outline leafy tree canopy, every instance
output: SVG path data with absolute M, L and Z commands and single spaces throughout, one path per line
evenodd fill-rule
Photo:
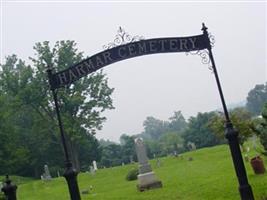
M 256 118 L 253 120 L 252 129 L 254 132 L 255 133 L 259 136 L 261 144 L 263 145 L 265 152 L 264 154 L 267 155 L 267 101 L 264 105 L 262 112 L 262 117 L 258 118 Z
M 53 47 L 47 42 L 37 43 L 34 47 L 35 55 L 30 58 L 32 64 L 28 66 L 25 62 L 13 55 L 6 58 L 5 63 L 1 64 L 0 77 L 0 101 L 6 102 L 0 106 L 1 111 L 1 123 L 5 121 L 6 123 L 0 127 L 0 135 L 7 135 L 5 145 L 0 145 L 0 152 L 7 151 L 5 154 L 10 156 L 5 164 L 0 166 L 0 173 L 8 169 L 13 173 L 20 175 L 31 175 L 39 176 L 43 169 L 44 164 L 61 167 L 63 162 L 63 157 L 58 132 L 57 122 L 53 106 L 54 104 L 49 88 L 46 70 L 48 65 L 53 67 L 54 71 L 59 71 L 65 69 L 82 60 L 83 56 L 82 52 L 79 52 L 74 41 L 57 41 Z M 59 99 L 60 108 L 68 144 L 70 148 L 72 157 L 75 166 L 79 171 L 80 165 L 80 157 L 85 148 L 89 151 L 94 151 L 91 149 L 97 149 L 98 144 L 93 136 L 101 127 L 106 118 L 101 114 L 108 109 L 113 109 L 111 95 L 114 89 L 108 87 L 108 80 L 106 76 L 102 71 L 98 71 L 64 88 L 57 91 Z M 17 147 L 12 149 L 13 146 Z
M 249 111 L 254 115 L 260 115 L 263 108 L 264 103 L 267 102 L 267 82 L 264 84 L 260 84 L 256 85 L 253 89 L 249 91 L 247 98 L 247 101 L 246 106 L 248 110 Z
M 213 134 L 213 132 L 209 126 L 210 120 L 217 114 L 213 112 L 208 112 L 210 113 L 198 113 L 196 117 L 190 117 L 188 124 L 188 127 L 183 135 L 185 145 L 189 142 L 191 142 L 195 144 L 197 148 L 212 146 L 216 145 L 221 143 L 221 141 L 218 137 Z
M 237 130 L 239 134 L 238 136 L 240 144 L 243 145 L 243 144 L 248 138 L 252 136 L 253 132 L 251 128 L 251 119 L 252 115 L 251 114 L 246 108 L 242 107 L 238 107 L 230 111 L 230 118 L 234 126 Z M 224 130 L 225 119 L 223 114 L 221 113 L 217 113 L 212 119 L 209 124 L 209 126 L 218 137 L 222 139 L 225 137 Z

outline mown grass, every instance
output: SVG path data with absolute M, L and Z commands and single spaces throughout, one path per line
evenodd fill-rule
M 137 181 L 126 181 L 125 177 L 128 171 L 136 166 L 136 164 L 127 165 L 119 167 L 98 170 L 95 175 L 88 173 L 80 173 L 78 179 L 80 191 L 88 189 L 92 186 L 89 194 L 82 195 L 82 200 L 181 200 L 236 200 L 240 199 L 238 188 L 238 184 L 231 158 L 229 148 L 226 144 L 225 145 L 209 148 L 204 148 L 196 151 L 183 154 L 183 158 L 167 157 L 159 159 L 162 166 L 158 167 L 155 160 L 151 160 L 151 164 L 154 171 L 163 184 L 163 188 L 142 192 L 138 192 L 136 188 Z M 64 178 L 56 178 L 51 181 L 47 182 L 39 180 L 26 183 L 19 186 L 18 191 L 18 200 L 69 200 L 68 189 Z M 261 200 L 267 193 L 267 175 L 255 175 L 249 163 L 245 161 L 249 182 L 252 187 L 256 200 Z M 256 152 L 250 151 L 249 157 L 255 156 Z M 193 158 L 193 161 L 188 161 L 189 156 Z

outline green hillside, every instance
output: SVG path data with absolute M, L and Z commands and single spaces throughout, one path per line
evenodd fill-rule
M 80 191 L 86 190 L 92 186 L 90 193 L 81 195 L 83 200 L 174 200 L 236 200 L 240 199 L 238 191 L 238 185 L 229 150 L 227 145 L 216 146 L 218 147 L 200 149 L 194 152 L 190 152 L 183 154 L 183 158 L 170 157 L 160 158 L 161 166 L 156 166 L 155 159 L 151 161 L 152 167 L 156 174 L 163 183 L 163 188 L 142 192 L 138 192 L 136 188 L 137 181 L 126 181 L 125 177 L 128 171 L 137 165 L 127 165 L 119 167 L 98 170 L 95 175 L 88 173 L 80 173 L 78 177 Z M 18 191 L 18 200 L 68 200 L 68 190 L 64 178 L 56 178 L 46 183 L 40 180 L 36 181 L 30 181 L 19 186 Z M 267 175 L 255 175 L 249 163 L 246 163 L 247 174 L 257 200 L 261 200 L 263 196 L 267 196 Z M 256 154 L 250 151 L 249 156 L 251 157 Z M 191 155 L 194 161 L 187 160 Z

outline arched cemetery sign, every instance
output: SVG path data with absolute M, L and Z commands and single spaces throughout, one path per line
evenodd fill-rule
M 204 34 L 200 35 L 185 37 L 159 38 L 144 40 L 139 41 L 126 44 L 112 48 L 96 54 L 69 68 L 63 71 L 53 74 L 51 78 L 52 88 L 58 88 L 70 84 L 76 80 L 93 72 L 103 67 L 116 62 L 134 57 L 152 54 L 161 53 L 167 53 L 184 52 L 197 51 L 210 48 L 209 38 Z
M 62 71 L 53 73 L 51 68 L 48 66 L 48 77 L 55 103 L 55 107 L 57 115 L 60 132 L 66 159 L 66 170 L 64 175 L 67 181 L 69 188 L 71 200 L 81 200 L 77 180 L 77 174 L 73 168 L 69 158 L 69 154 L 65 140 L 65 137 L 60 115 L 56 90 L 70 84 L 79 79 L 103 67 L 116 62 L 134 57 L 152 54 L 163 53 L 190 52 L 195 52 L 203 58 L 211 62 L 211 68 L 214 73 L 224 112 L 225 116 L 225 136 L 228 140 L 231 153 L 236 173 L 239 183 L 239 191 L 242 200 L 254 200 L 253 193 L 248 181 L 237 137 L 238 133 L 233 127 L 228 112 L 219 79 L 211 49 L 212 47 L 208 32 L 204 24 L 202 27 L 203 34 L 186 37 L 159 38 L 142 40 L 120 45 L 108 45 L 111 47 L 84 60 Z

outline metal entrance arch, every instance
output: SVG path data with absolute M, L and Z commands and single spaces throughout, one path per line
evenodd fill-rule
M 254 200 L 252 189 L 248 182 L 247 176 L 237 136 L 238 136 L 238 132 L 234 128 L 230 119 L 228 111 L 223 94 L 220 82 L 212 52 L 212 47 L 209 35 L 207 31 L 207 28 L 203 22 L 202 27 L 202 34 L 188 37 L 156 38 L 154 39 L 142 40 L 126 44 L 113 47 L 112 45 L 106 50 L 96 54 L 62 71 L 55 73 L 52 72 L 51 66 L 49 66 L 47 71 L 49 80 L 50 87 L 52 92 L 55 104 L 55 108 L 57 115 L 61 138 L 65 155 L 65 165 L 66 167 L 64 175 L 68 184 L 71 200 L 81 200 L 77 179 L 77 173 L 73 167 L 69 157 L 69 153 L 66 145 L 65 136 L 61 119 L 56 90 L 70 84 L 91 73 L 103 67 L 116 62 L 134 57 L 152 54 L 161 53 L 192 52 L 201 52 L 203 49 L 208 55 L 207 57 L 211 63 L 211 67 L 214 73 L 225 117 L 225 136 L 228 140 L 232 158 L 239 184 L 239 192 L 242 200 Z

